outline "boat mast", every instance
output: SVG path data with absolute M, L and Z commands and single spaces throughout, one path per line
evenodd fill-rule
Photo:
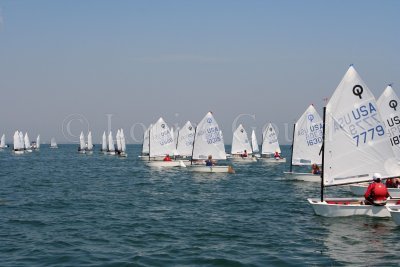
M 322 145 L 321 149 L 322 155 L 321 174 L 321 202 L 323 202 L 324 194 L 324 162 L 325 142 L 326 126 L 325 128 L 326 122 L 326 105 L 323 109 L 323 130 L 322 141 Z
M 192 166 L 193 162 L 193 158 L 194 148 L 196 136 L 197 126 L 195 128 L 193 141 L 192 148 L 191 164 Z
M 293 128 L 292 144 L 291 149 L 291 157 L 290 168 L 290 172 L 292 172 L 293 164 L 293 155 L 294 141 L 295 133 L 296 123 L 294 123 Z

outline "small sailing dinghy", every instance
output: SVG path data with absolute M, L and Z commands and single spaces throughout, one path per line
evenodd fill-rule
M 117 143 L 117 152 L 118 156 L 123 157 L 127 157 L 126 150 L 126 142 L 124 134 L 122 127 L 121 129 L 117 131 L 117 137 L 116 135 Z
M 0 150 L 5 149 L 7 146 L 5 142 L 5 134 L 3 134 L 0 140 Z
M 21 138 L 22 132 L 19 132 L 18 130 L 14 133 L 13 140 L 13 150 L 15 154 L 23 154 L 24 152 L 24 144 L 22 139 Z
M 151 167 L 174 167 L 183 166 L 181 161 L 176 161 L 171 159 L 167 161 L 163 159 L 168 155 L 172 156 L 176 149 L 174 140 L 170 130 L 163 118 L 159 118 L 159 119 L 151 128 L 149 132 L 149 157 L 147 162 L 146 160 L 146 164 Z M 162 158 L 162 160 L 149 160 L 153 158 Z
M 259 153 L 259 147 L 257 139 L 254 128 L 252 131 L 251 138 L 252 150 L 255 157 L 258 158 L 262 156 Z
M 400 205 L 393 205 L 391 206 L 386 206 L 387 210 L 390 212 L 390 216 L 391 216 L 396 225 L 400 226 Z
M 177 158 L 182 159 L 188 159 L 191 157 L 193 148 L 193 143 L 195 131 L 190 121 L 187 121 L 183 127 L 178 130 L 176 142 Z
M 208 112 L 204 118 L 199 123 L 195 130 L 195 134 L 192 153 L 192 159 L 191 164 L 189 170 L 196 172 L 226 173 L 230 173 L 234 172 L 231 166 L 216 165 L 206 166 L 206 160 L 211 156 L 213 161 L 216 160 L 226 160 L 226 155 L 222 131 L 219 127 L 212 113 Z
M 93 143 L 92 134 L 90 130 L 88 133 L 87 141 L 88 139 L 86 149 L 86 154 L 92 154 L 93 152 L 93 146 L 94 148 Z
M 40 135 L 38 135 L 36 139 L 36 144 L 35 142 L 33 146 L 32 146 L 35 150 L 39 150 L 40 148 Z
M 286 162 L 286 158 L 282 158 L 281 156 L 277 157 L 273 156 L 277 153 L 281 154 L 281 151 L 276 132 L 272 124 L 270 122 L 261 136 L 263 137 L 261 159 L 265 162 L 282 163 Z
M 30 140 L 27 132 L 26 131 L 24 138 L 24 144 L 25 152 L 32 152 L 32 150 Z
M 102 145 L 101 152 L 105 154 L 107 154 L 107 139 L 105 131 L 103 132 L 102 141 Z
M 293 172 L 293 166 L 310 166 L 313 164 L 321 165 L 321 154 L 323 121 L 313 105 L 310 105 L 294 125 L 293 129 L 292 152 L 290 168 L 289 172 L 283 172 L 291 179 L 313 182 L 321 182 L 320 173 Z
M 86 145 L 83 132 L 80 133 L 79 143 L 78 152 L 82 154 L 86 153 Z
M 115 155 L 115 146 L 112 134 L 112 131 L 110 131 L 108 137 L 108 144 L 107 153 L 110 155 Z
M 50 147 L 51 148 L 53 149 L 58 148 L 55 138 L 53 138 L 55 137 L 51 138 Z
M 351 65 L 324 110 L 323 127 L 321 194 L 320 199 L 307 199 L 314 210 L 315 214 L 328 217 L 363 215 L 378 217 L 391 217 L 385 206 L 365 205 L 363 198 L 324 198 L 324 187 L 343 185 L 371 181 L 374 172 L 382 175 L 382 179 L 400 175 L 400 169 L 386 135 L 384 125 L 378 110 L 375 98 L 354 68 Z M 386 205 L 393 205 L 397 200 L 388 199 Z
M 399 98 L 393 89 L 391 85 L 388 85 L 382 94 L 377 101 L 378 109 L 384 123 L 386 132 L 389 133 L 388 137 L 388 141 L 393 150 L 395 156 L 398 161 L 400 161 L 400 138 L 399 134 L 400 116 L 400 107 L 397 108 L 400 103 L 400 99 Z M 368 183 L 350 184 L 350 190 L 354 195 L 363 196 L 369 184 Z M 389 193 L 392 198 L 400 198 L 400 188 L 388 188 Z
M 231 148 L 231 156 L 230 160 L 234 161 L 243 162 L 253 162 L 258 160 L 252 155 L 253 151 L 249 141 L 247 133 L 241 123 L 237 128 L 233 134 L 233 138 Z
M 149 138 L 149 134 L 150 130 L 153 125 L 154 124 L 150 124 L 150 125 L 144 132 L 143 136 L 142 151 L 140 156 L 139 154 L 139 158 L 143 160 L 147 160 L 147 162 L 150 158 L 149 157 Z

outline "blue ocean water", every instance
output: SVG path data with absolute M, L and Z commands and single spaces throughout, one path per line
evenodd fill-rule
M 234 165 L 237 174 L 206 174 L 192 173 L 183 168 L 169 169 L 149 169 L 137 157 L 141 147 L 137 145 L 128 146 L 128 158 L 121 158 L 95 153 L 91 156 L 78 154 L 76 145 L 60 145 L 58 150 L 43 146 L 40 151 L 22 155 L 14 155 L 8 150 L 0 151 L 0 266 L 348 266 L 398 266 L 400 262 L 400 230 L 390 218 L 384 219 L 364 217 L 338 218 L 324 218 L 315 215 L 305 199 L 319 196 L 319 184 L 286 180 L 282 172 L 288 169 L 288 164 L 268 164 L 260 162 Z M 350 196 L 348 187 L 337 187 L 327 190 L 328 196 Z M 283 147 L 283 155 L 290 155 L 289 147 Z

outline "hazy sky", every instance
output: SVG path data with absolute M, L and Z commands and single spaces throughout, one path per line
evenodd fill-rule
M 389 82 L 400 95 L 400 1 L 258 1 L 215 0 L 205 1 L 110 1 L 89 0 L 81 1 L 2 0 L 0 4 L 0 133 L 4 132 L 9 142 L 15 129 L 28 131 L 32 138 L 39 132 L 46 143 L 54 135 L 60 144 L 74 139 L 63 135 L 76 135 L 77 142 L 80 130 L 86 130 L 88 126 L 77 119 L 83 116 L 89 124 L 96 142 L 100 141 L 102 132 L 108 128 L 107 114 L 112 114 L 112 128 L 123 127 L 127 134 L 134 127 L 137 139 L 141 139 L 142 131 L 139 122 L 147 125 L 162 116 L 170 125 L 183 125 L 187 119 L 197 123 L 211 109 L 224 132 L 225 143 L 231 143 L 233 121 L 239 114 L 255 114 L 255 120 L 248 116 L 243 116 L 239 119 L 250 133 L 251 127 L 257 127 L 259 139 L 262 126 L 271 121 L 280 127 L 280 141 L 285 144 L 285 122 L 290 131 L 294 121 L 302 114 L 309 104 L 314 103 L 320 114 L 324 98 L 330 96 L 347 70 L 349 64 L 353 64 L 377 98 Z M 128 142 L 133 142 L 129 133 Z M 81 116 L 70 117 L 73 113 Z

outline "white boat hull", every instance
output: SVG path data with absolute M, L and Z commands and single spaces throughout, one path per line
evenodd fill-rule
M 257 158 L 255 157 L 250 156 L 248 157 L 232 157 L 228 159 L 235 162 L 256 162 L 257 160 Z
M 14 149 L 14 153 L 18 155 L 24 154 L 24 151 L 17 150 L 16 152 Z
M 392 218 L 395 223 L 395 224 L 400 226 L 400 205 L 394 205 L 392 206 L 386 206 L 386 207 L 390 213 Z
M 147 165 L 150 167 L 180 167 L 182 165 L 182 161 L 147 161 L 146 164 Z
M 357 196 L 363 196 L 365 193 L 369 184 L 367 183 L 361 183 L 359 184 L 354 184 L 349 186 L 352 193 Z M 393 198 L 400 198 L 400 188 L 388 188 L 389 195 Z
M 110 151 L 106 153 L 109 155 L 115 155 L 117 153 L 114 151 Z
M 274 159 L 276 158 L 265 158 L 262 157 L 258 159 L 264 161 L 262 162 L 273 163 L 284 163 L 286 162 L 286 158 Z
M 320 174 L 303 173 L 289 172 L 284 172 L 285 175 L 288 176 L 289 179 L 300 180 L 298 181 L 316 182 L 321 182 L 321 178 Z
M 196 165 L 191 165 L 189 169 L 190 171 L 197 172 L 214 173 L 226 173 L 230 172 L 230 166 L 208 166 L 200 165 L 202 166 Z
M 367 205 L 363 204 L 364 202 L 364 198 L 328 198 L 321 202 L 320 199 L 311 199 L 311 198 L 307 200 L 311 205 L 316 215 L 327 217 L 344 217 L 348 216 L 361 215 L 375 217 L 391 217 L 390 213 L 386 207 L 387 206 L 381 206 Z M 387 205 L 392 205 L 396 203 L 396 200 L 388 200 Z

